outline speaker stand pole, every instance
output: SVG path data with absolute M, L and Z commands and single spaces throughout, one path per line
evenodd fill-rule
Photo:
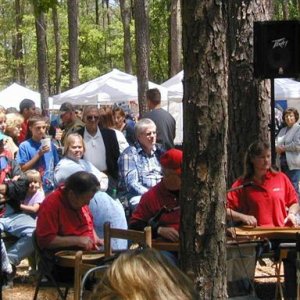
M 271 118 L 270 131 L 271 149 L 271 157 L 272 165 L 275 166 L 276 160 L 275 141 L 275 89 L 274 78 L 271 78 Z

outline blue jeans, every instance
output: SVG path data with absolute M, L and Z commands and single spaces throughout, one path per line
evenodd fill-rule
M 21 260 L 31 255 L 34 251 L 32 240 L 32 234 L 36 227 L 36 221 L 30 216 L 24 213 L 15 213 L 10 215 L 0 218 L 0 226 L 1 230 L 6 232 L 18 238 L 18 241 L 8 249 L 7 253 L 11 264 L 15 265 L 19 264 Z
M 300 171 L 299 169 L 291 170 L 290 171 L 288 167 L 281 167 L 282 171 L 288 176 L 292 183 L 298 195 L 298 200 L 299 202 L 300 194 L 300 186 L 299 188 L 300 182 Z

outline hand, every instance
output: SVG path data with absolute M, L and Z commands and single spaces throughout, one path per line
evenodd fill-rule
M 291 227 L 296 227 L 298 225 L 297 222 L 295 214 L 291 213 L 290 212 L 286 218 L 285 217 L 284 224 Z
M 104 244 L 104 240 L 97 237 L 95 240 L 95 244 L 98 250 L 101 246 L 105 245 Z
M 17 181 L 20 177 L 20 175 L 17 175 L 13 177 L 12 180 L 13 181 Z
M 55 139 L 55 140 L 60 141 L 61 141 L 63 132 L 64 131 L 59 128 L 56 128 Z
M 240 219 L 241 219 L 242 222 L 246 225 L 252 226 L 256 227 L 257 225 L 257 221 L 255 217 L 251 215 L 247 215 L 243 214 Z
M 84 249 L 85 250 L 92 250 L 94 247 L 94 242 L 90 237 L 86 236 L 79 236 L 77 237 L 78 239 L 78 245 L 79 247 Z
M 40 148 L 38 154 L 40 155 L 38 156 L 43 156 L 44 154 L 45 153 L 50 151 L 50 147 L 46 145 Z
M 282 146 L 278 146 L 274 149 L 276 149 L 276 153 L 281 154 L 285 152 L 284 148 Z
M 164 238 L 170 240 L 174 242 L 179 240 L 179 235 L 178 231 L 171 227 L 158 227 L 157 233 Z

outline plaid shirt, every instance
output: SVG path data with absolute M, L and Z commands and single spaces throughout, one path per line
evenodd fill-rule
M 152 187 L 162 180 L 162 171 L 161 166 L 159 160 L 164 151 L 156 144 L 153 149 L 150 155 L 149 155 L 144 151 L 139 143 L 135 143 L 135 145 L 131 146 L 124 150 L 124 151 L 119 158 L 118 162 L 119 170 L 119 197 L 125 196 L 129 199 L 135 196 L 141 195 L 148 191 Z

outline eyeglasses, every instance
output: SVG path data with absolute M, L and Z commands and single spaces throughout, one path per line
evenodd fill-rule
M 99 120 L 99 116 L 86 116 L 86 118 L 88 121 L 92 121 L 93 120 L 98 121 Z

